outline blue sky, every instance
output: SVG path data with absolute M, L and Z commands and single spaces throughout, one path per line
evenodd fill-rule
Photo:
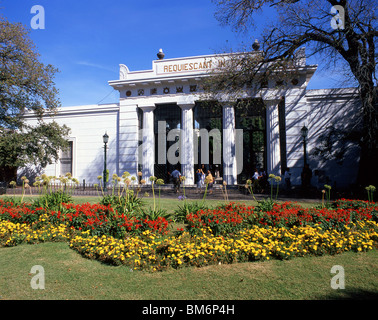
M 140 0 L 136 1 L 122 0 L 102 1 L 94 0 L 0 0 L 0 13 L 13 22 L 21 22 L 30 28 L 33 15 L 30 11 L 34 5 L 42 5 L 45 11 L 45 29 L 31 30 L 31 38 L 37 46 L 42 62 L 52 64 L 60 70 L 55 79 L 56 85 L 59 90 L 62 106 L 80 105 L 117 102 L 119 94 L 108 85 L 108 80 L 117 80 L 119 76 L 119 64 L 126 64 L 130 70 L 142 70 L 151 68 L 159 48 L 163 48 L 167 58 L 173 58 L 217 53 L 231 47 L 235 52 L 242 41 L 247 43 L 258 37 L 261 31 L 258 27 L 252 34 L 236 34 L 228 27 L 221 26 L 214 16 L 216 6 L 209 0 L 176 1 L 172 0 Z M 336 82 L 323 72 L 317 72 L 311 81 L 308 88 L 325 88 L 337 86 Z M 257 25 L 264 25 L 267 15 L 257 18 Z M 310 64 L 318 61 L 309 61 Z

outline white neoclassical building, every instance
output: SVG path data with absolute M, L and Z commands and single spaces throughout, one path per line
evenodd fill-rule
M 107 148 L 107 165 L 110 175 L 127 171 L 134 175 L 141 171 L 145 180 L 152 175 L 169 182 L 169 172 L 178 167 L 186 178 L 186 185 L 195 184 L 195 169 L 203 167 L 219 179 L 231 184 L 244 184 L 247 178 L 251 178 L 256 168 L 277 175 L 282 175 L 285 168 L 290 168 L 293 184 L 301 184 L 301 172 L 306 160 L 313 172 L 312 184 L 316 186 L 326 183 L 344 186 L 354 183 L 357 174 L 359 149 L 357 145 L 350 143 L 347 147 L 338 145 L 339 141 L 334 141 L 334 147 L 343 150 L 342 161 L 329 155 L 320 159 L 315 151 L 332 138 L 332 132 L 345 128 L 358 116 L 360 106 L 356 89 L 339 89 L 307 90 L 307 86 L 317 69 L 317 65 L 307 65 L 304 55 L 302 59 L 298 74 L 283 86 L 271 79 L 252 96 L 242 98 L 253 100 L 253 105 L 243 112 L 226 101 L 203 101 L 201 85 L 202 78 L 209 76 L 209 71 L 220 63 L 222 56 L 212 55 L 167 59 L 159 52 L 157 60 L 152 61 L 152 69 L 146 70 L 130 71 L 126 65 L 120 64 L 119 79 L 108 82 L 121 95 L 118 103 L 110 104 L 62 107 L 54 117 L 55 121 L 71 128 L 71 148 L 62 154 L 60 161 L 43 169 L 49 175 L 57 176 L 70 172 L 81 181 L 96 183 L 104 168 L 104 151 L 103 136 L 106 131 L 109 137 Z M 305 160 L 304 151 L 304 141 L 300 131 L 305 125 L 308 129 Z M 30 167 L 22 170 L 37 170 Z

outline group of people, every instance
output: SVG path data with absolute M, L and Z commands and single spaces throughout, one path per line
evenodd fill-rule
M 214 177 L 212 175 L 210 170 L 207 170 L 207 175 L 205 174 L 203 169 L 198 169 L 196 172 L 196 178 L 198 191 L 196 192 L 200 192 L 203 186 L 204 188 L 205 184 L 208 184 L 208 190 L 210 194 L 213 192 Z M 175 169 L 170 175 L 173 180 L 174 188 L 177 194 L 180 190 L 181 178 L 182 176 L 179 170 Z
M 208 190 L 211 195 L 213 187 L 214 182 L 214 178 L 210 170 L 207 170 L 207 173 L 205 174 L 206 169 L 202 168 L 196 170 L 196 176 L 197 192 L 200 192 L 205 185 L 208 184 Z M 252 180 L 254 187 L 260 189 L 259 191 L 264 192 L 268 185 L 269 185 L 267 175 L 263 169 L 260 171 L 256 168 L 254 173 L 252 177 Z M 312 175 L 312 172 L 308 165 L 305 165 L 301 176 L 302 182 L 303 187 L 309 187 Z M 173 180 L 175 191 L 177 194 L 180 190 L 181 176 L 180 170 L 176 169 L 170 174 Z M 285 168 L 284 178 L 287 190 L 291 190 L 291 177 L 290 168 Z
M 207 170 L 207 174 L 206 176 L 203 169 L 198 169 L 196 172 L 196 176 L 197 190 L 198 188 L 197 192 L 200 192 L 207 182 L 208 184 L 208 189 L 210 194 L 213 192 L 213 190 L 212 192 L 214 182 L 214 178 L 212 175 L 210 170 Z
M 266 173 L 264 169 L 263 169 L 259 171 L 256 167 L 252 176 L 252 179 L 253 187 L 255 191 L 263 193 L 266 189 L 268 185 L 268 182 Z

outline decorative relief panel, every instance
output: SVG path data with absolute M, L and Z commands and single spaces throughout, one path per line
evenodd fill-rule
M 196 92 L 197 90 L 197 85 L 190 85 L 190 92 Z
M 169 94 L 170 92 L 170 88 L 169 87 L 165 87 L 163 91 L 165 95 L 166 94 Z

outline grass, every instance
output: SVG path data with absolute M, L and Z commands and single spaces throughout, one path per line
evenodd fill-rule
M 43 299 L 56 300 L 72 299 L 127 300 L 270 300 L 346 299 L 351 298 L 378 298 L 378 270 L 376 266 L 378 262 L 378 251 L 374 250 L 364 253 L 348 253 L 332 256 L 298 258 L 287 261 L 270 261 L 211 266 L 200 268 L 186 268 L 156 273 L 151 273 L 144 271 L 132 271 L 126 267 L 117 267 L 106 265 L 100 262 L 83 258 L 64 243 L 47 243 L 36 245 L 26 245 L 0 249 L 0 299 L 25 300 Z M 333 275 L 329 272 L 334 264 L 344 266 L 346 287 L 343 291 L 331 289 L 330 282 Z M 42 265 L 45 270 L 45 290 L 33 290 L 30 285 L 32 277 L 30 270 L 35 265 Z

